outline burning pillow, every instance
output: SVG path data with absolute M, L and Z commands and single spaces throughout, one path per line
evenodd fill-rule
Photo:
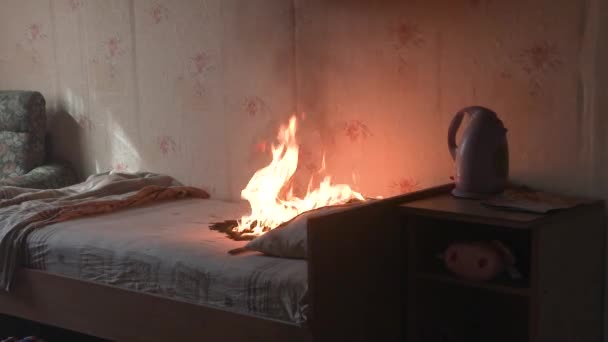
M 305 259 L 307 250 L 307 225 L 309 219 L 342 211 L 368 203 L 367 202 L 357 202 L 349 204 L 329 206 L 308 211 L 301 214 L 262 235 L 257 237 L 249 242 L 243 247 L 230 251 L 231 254 L 237 254 L 244 251 L 257 251 L 269 255 L 279 257 Z
M 280 257 L 299 258 L 306 258 L 307 224 L 309 218 L 324 215 L 351 207 L 347 205 L 339 205 L 353 201 L 365 201 L 363 195 L 355 191 L 348 184 L 332 184 L 331 177 L 325 173 L 325 158 L 323 157 L 317 179 L 324 175 L 318 186 L 314 186 L 313 177 L 311 177 L 305 197 L 301 198 L 295 195 L 291 182 L 298 166 L 299 145 L 296 138 L 296 116 L 292 115 L 288 125 L 280 127 L 276 145 L 272 145 L 272 161 L 266 166 L 256 171 L 246 186 L 241 192 L 241 197 L 249 202 L 251 207 L 251 214 L 244 216 L 239 220 L 215 223 L 209 228 L 225 232 L 233 239 L 240 240 L 258 236 L 244 247 L 230 252 L 235 254 L 243 250 L 253 250 Z

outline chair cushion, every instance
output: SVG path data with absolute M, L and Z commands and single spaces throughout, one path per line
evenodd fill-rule
M 46 103 L 44 98 L 39 92 L 25 91 L 0 91 L 0 131 L 28 132 L 43 136 L 46 129 L 46 118 L 45 107 Z
M 44 146 L 36 140 L 31 133 L 22 133 L 2 131 L 0 133 L 0 178 L 12 177 L 22 175 L 28 172 L 32 169 L 41 164 L 44 158 Z
M 45 155 L 44 149 L 46 126 L 45 99 L 39 92 L 29 91 L 0 91 L 0 179 L 24 174 L 43 163 Z
M 77 181 L 77 177 L 73 169 L 69 166 L 65 164 L 50 164 L 37 167 L 25 174 L 19 176 L 0 179 L 0 187 L 7 186 L 35 189 L 56 189 L 61 188 L 75 184 Z

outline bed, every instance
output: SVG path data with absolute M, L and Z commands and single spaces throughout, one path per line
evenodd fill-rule
M 229 239 L 223 234 L 208 228 L 212 223 L 240 217 L 247 212 L 247 207 L 238 203 L 207 199 L 185 199 L 149 205 L 111 214 L 78 219 L 51 225 L 30 234 L 26 242 L 25 267 L 80 280 L 95 282 L 191 303 L 205 305 L 237 313 L 247 314 L 301 325 L 306 319 L 307 266 L 305 260 L 277 258 L 262 255 L 256 252 L 233 255 L 227 254 L 229 250 L 242 246 L 243 242 Z
M 234 256 L 226 251 L 244 245 L 208 228 L 210 223 L 240 216 L 247 208 L 241 204 L 205 199 L 184 199 L 154 203 L 109 214 L 87 217 L 51 224 L 29 234 L 24 245 L 22 266 L 16 271 L 14 285 L 9 293 L 0 293 L 0 312 L 112 340 L 129 341 L 181 340 L 234 341 L 277 341 L 400 340 L 403 255 L 397 204 L 432 192 L 444 190 L 445 186 L 391 198 L 366 206 L 313 219 L 308 224 L 308 260 L 277 258 L 249 252 Z

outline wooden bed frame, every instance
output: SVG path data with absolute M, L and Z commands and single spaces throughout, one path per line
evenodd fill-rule
M 17 274 L 15 285 L 10 293 L 0 293 L 0 313 L 55 326 L 111 340 L 124 341 L 355 341 L 400 341 L 402 334 L 402 301 L 405 297 L 401 280 L 404 268 L 405 254 L 397 209 L 398 204 L 448 190 L 453 185 L 450 184 L 387 199 L 359 208 L 310 220 L 308 227 L 308 268 L 310 313 L 306 326 L 301 326 L 217 309 L 96 283 L 71 278 L 31 269 L 20 269 Z

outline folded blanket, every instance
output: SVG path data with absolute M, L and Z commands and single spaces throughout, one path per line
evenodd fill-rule
M 171 177 L 150 173 L 141 173 L 129 174 L 112 172 L 92 176 L 82 183 L 60 189 L 50 190 L 25 189 L 21 188 L 7 187 L 0 188 L 0 287 L 8 291 L 11 285 L 16 267 L 19 265 L 23 242 L 29 232 L 53 223 L 90 215 L 108 213 L 157 201 L 189 197 L 207 198 L 210 196 L 203 190 L 192 187 L 184 186 Z

